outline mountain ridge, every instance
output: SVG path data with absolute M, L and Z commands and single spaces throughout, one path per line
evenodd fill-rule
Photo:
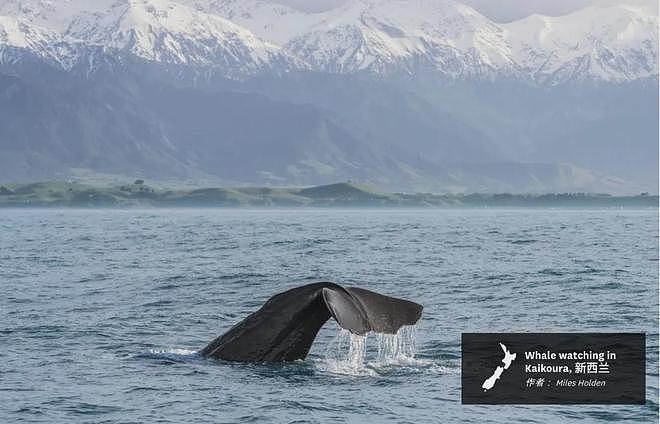
M 533 192 L 580 191 L 622 193 L 657 192 L 658 102 L 657 50 L 646 34 L 658 20 L 630 7 L 622 15 L 598 8 L 559 18 L 532 17 L 509 24 L 496 24 L 464 5 L 448 0 L 429 5 L 419 0 L 364 0 L 327 13 L 306 14 L 257 0 L 60 0 L 0 0 L 0 63 L 0 180 L 21 182 L 47 179 L 112 180 L 129 177 L 202 185 L 311 185 L 353 179 L 395 191 L 468 192 L 472 191 Z M 608 19 L 574 29 L 581 17 L 601 14 Z M 512 33 L 527 34 L 511 45 Z M 514 50 L 521 60 L 512 60 Z
M 258 0 L 103 0 L 92 6 L 80 0 L 69 0 L 55 4 L 41 0 L 6 0 L 0 7 L 0 15 L 7 15 L 60 34 L 78 43 L 97 44 L 155 62 L 224 68 L 226 74 L 234 78 L 247 78 L 261 68 L 332 73 L 411 73 L 433 71 L 449 78 L 487 78 L 502 74 L 552 84 L 584 79 L 621 82 L 657 75 L 657 36 L 658 18 L 640 8 L 625 6 L 583 9 L 560 18 L 535 15 L 505 24 L 495 23 L 466 5 L 450 0 L 432 3 L 425 0 L 357 0 L 323 13 L 307 13 Z

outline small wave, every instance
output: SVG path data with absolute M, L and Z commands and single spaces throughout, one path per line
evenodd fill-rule
M 538 272 L 539 274 L 553 276 L 562 276 L 566 273 L 564 271 L 556 269 L 546 268 Z
M 395 376 L 400 375 L 421 374 L 419 373 L 441 375 L 460 374 L 460 368 L 442 365 L 436 361 L 428 359 L 416 358 L 401 358 L 396 360 L 392 360 L 384 363 L 372 362 L 367 363 L 367 367 L 373 370 L 379 375 Z
M 122 408 L 118 406 L 87 403 L 82 402 L 75 405 L 65 407 L 65 410 L 73 414 L 80 415 L 97 415 L 114 413 L 118 412 L 122 410 Z
M 538 242 L 538 240 L 534 239 L 517 239 L 513 240 L 510 240 L 510 243 L 513 244 L 519 245 L 522 244 L 530 244 Z
M 151 302 L 143 304 L 142 307 L 155 307 L 168 305 L 173 304 L 173 301 L 167 300 L 159 300 L 157 301 Z

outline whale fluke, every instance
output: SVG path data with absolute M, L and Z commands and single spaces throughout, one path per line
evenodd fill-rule
M 363 335 L 370 331 L 394 334 L 403 326 L 415 324 L 419 320 L 423 307 L 416 303 L 383 295 L 360 288 L 352 287 L 345 288 L 334 283 L 324 282 L 301 286 L 273 296 L 259 309 L 234 326 L 226 333 L 218 337 L 200 351 L 203 356 L 224 360 L 250 362 L 277 362 L 298 360 L 306 357 L 319 330 L 330 317 L 334 318 L 340 326 L 356 334 Z

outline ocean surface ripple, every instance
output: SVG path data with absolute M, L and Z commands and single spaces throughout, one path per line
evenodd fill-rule
M 0 210 L 0 347 L 0 422 L 97 422 L 101 423 L 154 422 L 278 423 L 351 422 L 441 423 L 655 422 L 658 412 L 658 210 L 191 210 Z M 462 406 L 460 400 L 460 334 L 467 331 L 512 331 L 647 332 L 647 404 L 639 406 Z M 322 329 L 307 360 L 286 364 L 241 364 L 203 359 L 196 351 L 280 291 L 314 281 L 335 281 L 417 301 L 425 306 L 422 321 L 397 335 L 357 337 L 341 330 L 332 320 Z

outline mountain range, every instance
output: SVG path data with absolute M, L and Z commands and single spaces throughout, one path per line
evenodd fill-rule
M 259 0 L 0 0 L 0 180 L 11 182 L 44 179 L 118 179 L 140 177 L 184 184 L 310 185 L 350 179 L 370 183 L 388 190 L 452 192 L 479 191 L 603 191 L 617 193 L 658 190 L 658 17 L 650 11 L 634 6 L 591 7 L 561 17 L 534 15 L 506 24 L 493 22 L 470 7 L 452 0 L 357 0 L 323 13 L 309 13 Z

